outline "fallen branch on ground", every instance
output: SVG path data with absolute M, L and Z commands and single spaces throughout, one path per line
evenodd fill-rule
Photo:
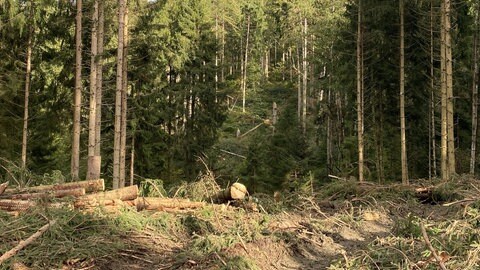
M 433 247 L 428 237 L 425 227 L 423 223 L 420 224 L 422 234 L 425 242 L 427 246 L 436 260 L 442 270 L 447 270 L 447 269 L 443 261 L 439 256 L 437 252 Z
M 50 227 L 56 223 L 56 220 L 52 220 L 42 227 L 35 233 L 25 240 L 20 241 L 20 243 L 16 246 L 2 255 L 0 258 L 0 265 L 7 260 L 12 257 L 25 247 L 32 243 L 46 232 Z

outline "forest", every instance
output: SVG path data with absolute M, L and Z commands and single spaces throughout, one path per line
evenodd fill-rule
M 142 256 L 124 250 L 142 250 L 137 241 L 92 252 L 76 246 L 78 261 L 60 255 L 58 263 L 73 270 L 91 266 L 100 269 L 126 269 L 140 263 L 146 269 L 318 269 L 318 257 L 327 254 L 330 261 L 319 264 L 326 269 L 445 269 L 476 269 L 480 264 L 480 249 L 475 222 L 480 221 L 477 150 L 480 71 L 480 2 L 476 0 L 44 0 L 0 0 L 0 117 L 0 182 L 10 185 L 0 199 L 16 200 L 57 185 L 102 179 L 103 189 L 118 190 L 135 186 L 134 197 L 122 200 L 121 208 L 131 206 L 126 201 L 143 197 L 176 197 L 192 201 L 175 201 L 174 211 L 162 204 L 161 209 L 178 213 L 174 216 L 120 212 L 111 220 L 88 213 L 77 214 L 62 208 L 47 214 L 51 228 L 46 237 L 51 245 L 66 245 L 57 238 L 62 228 L 73 236 L 77 226 L 92 218 L 89 242 L 108 236 L 91 228 L 109 226 L 113 238 L 131 234 L 174 235 L 178 238 L 166 247 L 173 255 L 181 249 L 184 258 L 173 258 L 149 247 Z M 227 203 L 226 220 L 233 215 L 246 222 L 224 228 L 217 215 L 218 205 L 188 208 L 206 199 L 238 182 L 244 184 L 247 199 L 239 205 Z M 37 209 L 19 221 L 0 210 L 0 224 L 19 234 L 13 236 L 0 232 L 0 239 L 19 240 L 36 231 L 45 221 L 45 205 L 40 201 L 27 206 Z M 280 250 L 295 246 L 289 257 L 276 258 L 290 266 L 269 264 L 250 254 L 259 246 L 259 235 L 267 236 L 269 249 Z M 37 270 L 59 266 L 31 259 L 46 252 L 46 243 L 36 243 L 36 252 L 22 254 L 23 262 Z M 103 254 L 128 253 L 117 265 L 109 266 Z M 101 200 L 87 188 L 80 195 Z M 8 245 L 0 244 L 0 254 L 12 248 Z M 15 222 L 31 229 L 18 232 Z M 329 237 L 333 254 L 324 250 Z M 59 195 L 50 189 L 41 198 Z M 255 203 L 253 214 L 244 203 Z M 392 247 L 381 252 L 375 249 L 382 245 Z M 379 231 L 368 231 L 376 223 Z M 388 232 L 401 238 L 389 239 Z M 332 236 L 338 232 L 343 242 Z M 364 243 L 357 250 L 355 241 Z

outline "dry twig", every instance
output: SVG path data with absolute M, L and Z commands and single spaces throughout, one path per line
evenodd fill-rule
M 436 260 L 442 270 L 447 270 L 447 269 L 441 258 L 439 256 L 437 252 L 433 247 L 428 237 L 428 235 L 426 231 L 425 227 L 422 222 L 420 225 L 422 234 L 425 242 L 427 246 L 432 253 Z

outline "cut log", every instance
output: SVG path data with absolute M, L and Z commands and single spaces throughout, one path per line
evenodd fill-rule
M 16 200 L 26 200 L 42 198 L 60 198 L 68 196 L 72 196 L 77 197 L 82 196 L 86 194 L 85 188 L 75 188 L 77 189 L 59 190 L 54 190 L 43 192 L 36 193 L 14 194 L 7 194 L 0 197 L 1 198 Z
M 238 182 L 233 184 L 228 188 L 222 190 L 212 197 L 211 200 L 215 203 L 225 203 L 229 201 L 236 200 L 243 200 L 247 194 L 247 191 L 246 186 Z
M 91 207 L 101 205 L 111 205 L 115 200 L 124 201 L 135 200 L 138 196 L 138 189 L 137 185 L 127 187 L 105 192 L 86 195 L 79 197 L 75 203 L 75 207 Z
M 136 199 L 137 211 L 148 210 L 156 210 L 161 211 L 167 209 L 194 209 L 203 207 L 206 204 L 203 202 L 193 202 L 187 199 L 160 198 L 152 197 L 142 197 Z
M 89 180 L 76 182 L 72 182 L 52 185 L 44 185 L 24 188 L 22 189 L 17 189 L 13 188 L 5 190 L 5 194 L 20 193 L 31 192 L 37 192 L 53 190 L 66 190 L 71 189 L 84 188 L 87 193 L 93 192 L 104 191 L 105 187 L 104 181 L 102 178 L 97 180 Z
M 3 194 L 8 185 L 8 182 L 7 182 L 0 184 L 0 195 Z
M 31 201 L 14 200 L 4 199 L 0 199 L 0 209 L 6 211 L 24 211 L 36 205 L 36 203 Z

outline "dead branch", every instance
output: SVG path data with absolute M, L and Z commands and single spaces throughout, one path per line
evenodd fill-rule
M 20 241 L 20 243 L 16 246 L 2 255 L 0 258 L 0 265 L 7 260 L 12 257 L 25 247 L 32 243 L 46 232 L 50 227 L 56 223 L 56 220 L 52 220 L 42 227 L 35 233 L 25 240 Z
M 420 225 L 422 234 L 425 242 L 427 246 L 432 253 L 436 260 L 442 270 L 447 270 L 447 269 L 442 260 L 439 256 L 437 252 L 433 247 L 430 241 L 424 225 L 422 222 Z

